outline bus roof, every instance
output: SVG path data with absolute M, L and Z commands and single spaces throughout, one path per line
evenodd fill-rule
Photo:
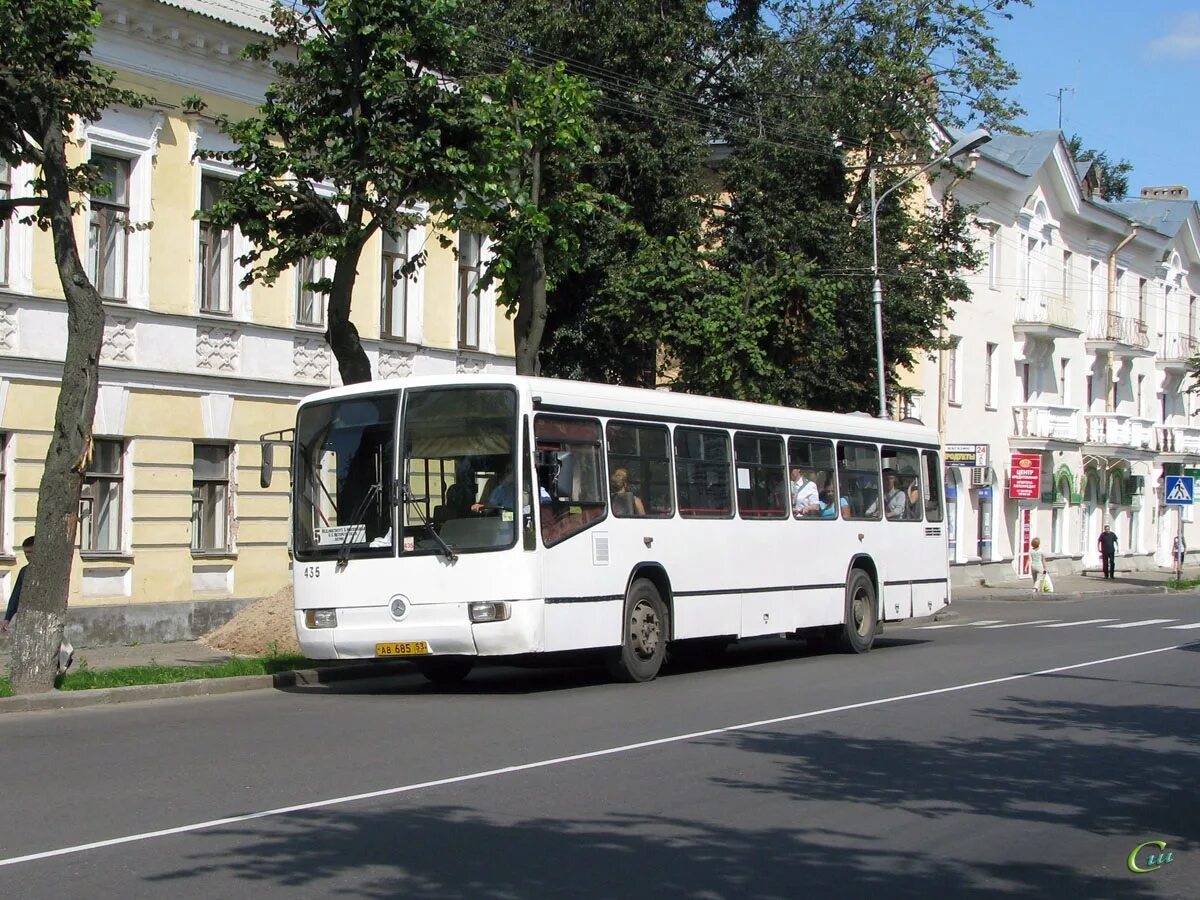
M 419 387 L 485 385 L 512 385 L 539 408 L 560 411 L 573 410 L 601 415 L 620 415 L 736 426 L 808 431 L 929 445 L 941 444 L 935 429 L 913 423 L 878 419 L 867 414 L 837 414 L 660 390 L 576 381 L 495 373 L 428 375 L 366 382 L 320 391 L 305 397 L 300 405 Z

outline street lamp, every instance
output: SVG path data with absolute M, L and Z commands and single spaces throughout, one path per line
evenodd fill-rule
M 961 138 L 939 156 L 905 178 L 893 185 L 877 198 L 875 191 L 875 167 L 869 169 L 869 179 L 873 257 L 872 261 L 874 320 L 876 347 L 879 406 L 878 417 L 887 418 L 882 321 L 882 290 L 879 271 L 877 220 L 879 207 L 889 194 L 904 186 L 931 169 L 957 157 L 970 152 L 991 140 L 991 134 L 985 129 L 979 128 Z

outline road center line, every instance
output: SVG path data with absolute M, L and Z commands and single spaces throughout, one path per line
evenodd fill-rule
M 188 833 L 328 807 L 408 793 L 609 756 L 734 732 L 750 730 L 834 714 L 1023 680 L 1169 652 L 1196 645 L 1190 641 L 1173 646 L 951 686 L 704 730 L 581 753 L 323 800 L 260 811 L 23 855 L 0 860 L 0 867 L 80 853 L 87 851 Z

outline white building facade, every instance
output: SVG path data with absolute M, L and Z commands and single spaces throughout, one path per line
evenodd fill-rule
M 1097 537 L 1106 523 L 1119 536 L 1118 570 L 1169 566 L 1172 538 L 1181 527 L 1190 547 L 1200 546 L 1200 534 L 1189 510 L 1165 505 L 1164 476 L 1200 470 L 1200 424 L 1194 411 L 1200 399 L 1186 393 L 1188 358 L 1196 352 L 1200 287 L 1200 216 L 1183 189 L 1150 191 L 1143 199 L 1109 204 L 1098 197 L 1093 167 L 1073 160 L 1059 131 L 997 136 L 980 151 L 971 177 L 954 185 L 955 199 L 975 208 L 982 268 L 966 277 L 973 294 L 945 324 L 946 349 L 911 377 L 923 417 L 936 420 L 947 449 L 946 485 L 950 530 L 949 552 L 957 583 L 1019 576 L 1028 571 L 1028 542 L 1039 536 L 1053 572 L 1098 569 Z M 1040 480 L 1025 498 L 1013 487 L 1012 468 L 1040 466 Z

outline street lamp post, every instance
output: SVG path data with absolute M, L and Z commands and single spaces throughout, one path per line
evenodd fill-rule
M 879 401 L 878 417 L 887 418 L 882 319 L 883 296 L 879 272 L 878 235 L 877 219 L 880 206 L 887 196 L 937 166 L 976 149 L 992 139 L 987 129 L 979 128 L 958 140 L 944 153 L 889 188 L 876 199 L 875 167 L 869 169 L 869 182 L 872 240 L 872 258 L 874 322 L 876 345 L 876 361 Z

